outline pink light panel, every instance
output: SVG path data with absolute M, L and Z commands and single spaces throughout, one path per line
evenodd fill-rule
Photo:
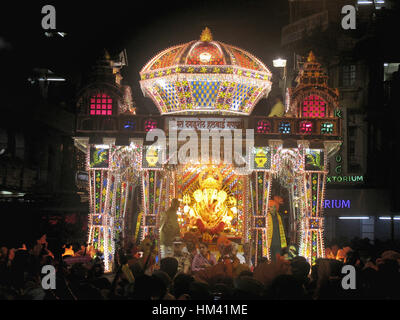
M 257 124 L 257 133 L 270 133 L 271 131 L 271 123 L 267 120 L 259 120 Z
M 157 121 L 150 119 L 148 120 L 146 120 L 144 125 L 145 129 L 145 132 L 147 132 L 153 129 L 156 129 L 157 127 Z
M 104 94 L 98 94 L 90 98 L 90 115 L 112 115 L 112 98 L 106 94 L 102 93 Z
M 302 121 L 300 124 L 300 133 L 306 134 L 310 134 L 312 132 L 312 128 L 313 126 L 311 122 L 309 121 Z
M 316 118 L 325 117 L 326 113 L 326 104 L 324 100 L 320 97 L 316 95 L 311 95 L 306 98 L 305 98 L 303 102 L 302 115 L 304 117 Z

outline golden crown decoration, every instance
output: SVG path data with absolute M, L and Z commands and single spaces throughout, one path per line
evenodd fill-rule
M 213 41 L 212 34 L 209 28 L 207 26 L 202 32 L 200 38 L 201 41 L 205 41 L 208 42 Z
M 199 179 L 199 184 L 201 189 L 221 189 L 223 180 L 222 176 L 220 172 L 214 172 L 214 170 L 210 169 L 208 169 L 200 174 Z M 204 178 L 205 173 L 206 174 L 207 174 L 206 178 Z

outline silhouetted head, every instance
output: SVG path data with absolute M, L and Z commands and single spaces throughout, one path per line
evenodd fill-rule
M 196 281 L 195 281 L 190 284 L 189 289 L 189 294 L 192 300 L 211 300 L 212 298 L 209 285 L 207 283 Z
M 269 289 L 269 293 L 271 298 L 277 300 L 300 300 L 304 298 L 304 292 L 301 285 L 295 278 L 293 275 L 278 275 L 272 283 Z
M 293 276 L 302 283 L 306 280 L 310 272 L 310 265 L 305 258 L 301 256 L 297 256 L 291 260 L 290 269 Z
M 178 270 L 178 262 L 176 258 L 172 257 L 167 257 L 160 260 L 160 270 L 163 271 L 172 279 L 174 278 Z
M 234 282 L 235 291 L 234 294 L 234 298 L 239 299 L 237 298 L 250 299 L 256 299 L 261 298 L 262 294 L 264 290 L 264 287 L 262 283 L 250 276 L 242 276 L 240 277 L 235 279 Z
M 172 281 L 171 280 L 170 276 L 165 272 L 161 270 L 155 270 L 152 275 L 155 277 L 156 277 L 162 281 L 165 285 L 167 289 L 170 287 Z
M 190 292 L 190 285 L 193 281 L 194 283 L 194 279 L 191 275 L 183 274 L 178 274 L 175 278 L 173 282 L 173 293 L 176 298 L 177 299 L 184 294 L 189 294 Z

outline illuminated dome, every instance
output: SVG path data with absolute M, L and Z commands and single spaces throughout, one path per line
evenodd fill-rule
M 202 33 L 199 41 L 194 41 L 166 49 L 149 61 L 141 71 L 141 87 L 145 96 L 151 97 L 162 114 L 181 113 L 197 113 L 201 112 L 249 115 L 260 98 L 267 97 L 271 87 L 271 73 L 264 64 L 251 54 L 239 48 L 213 40 L 210 30 L 206 28 Z

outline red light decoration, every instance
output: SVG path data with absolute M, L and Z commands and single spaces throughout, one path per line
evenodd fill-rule
M 98 94 L 91 97 L 90 102 L 90 115 L 112 115 L 112 98 L 106 94 L 102 93 L 104 94 Z
M 259 120 L 257 124 L 257 133 L 270 133 L 271 131 L 271 125 L 270 121 L 266 120 Z
M 303 102 L 302 115 L 303 117 L 318 118 L 325 117 L 326 113 L 326 102 L 320 97 L 316 95 L 311 95 L 306 98 L 305 98 Z
M 187 64 L 204 65 L 222 65 L 226 64 L 222 51 L 214 44 L 208 42 L 204 42 L 194 46 L 190 54 L 187 58 Z
M 158 128 L 157 127 L 157 121 L 152 119 L 147 119 L 149 120 L 146 120 L 144 125 L 145 131 L 146 132 L 150 131 L 150 130 Z
M 312 133 L 313 125 L 311 121 L 304 121 L 300 122 L 300 133 L 305 134 L 310 134 Z

